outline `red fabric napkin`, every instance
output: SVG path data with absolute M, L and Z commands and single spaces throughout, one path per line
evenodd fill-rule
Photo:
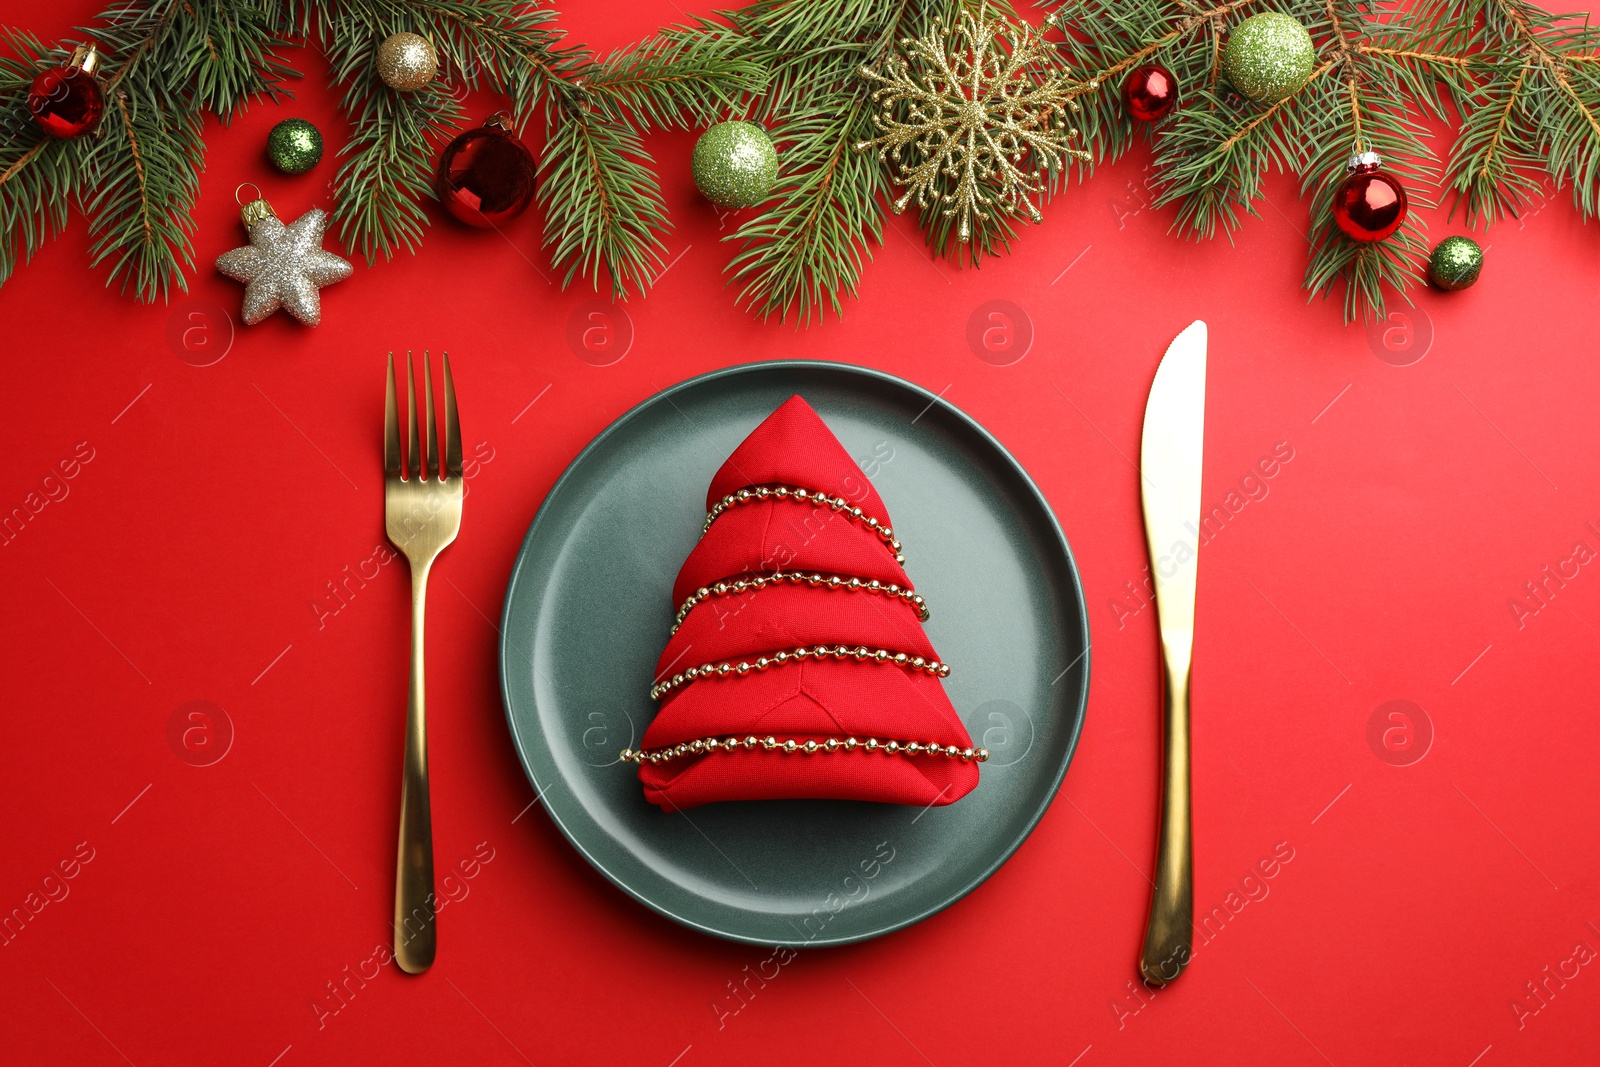
M 978 784 L 978 757 L 935 672 L 913 666 L 915 656 L 936 668 L 940 661 L 921 624 L 919 604 L 886 588 L 913 589 L 894 547 L 868 520 L 891 529 L 890 516 L 872 485 L 813 409 L 795 395 L 758 426 L 714 475 L 707 497 L 708 512 L 744 489 L 751 498 L 723 506 L 686 560 L 673 587 L 674 609 L 695 598 L 657 663 L 660 709 L 643 737 L 639 773 L 647 799 L 670 811 L 722 800 L 833 798 L 922 805 L 951 804 Z M 691 668 L 743 662 L 752 666 L 706 677 L 679 678 Z M 840 646 L 906 657 L 904 661 L 837 657 Z M 717 594 L 716 584 L 763 580 L 760 586 Z M 828 646 L 829 655 L 792 658 L 794 649 Z M 814 500 L 817 492 L 849 502 L 844 511 Z M 837 585 L 781 577 L 800 575 L 840 579 Z M 786 663 L 770 662 L 779 651 L 791 655 Z M 759 657 L 769 658 L 766 670 L 753 666 Z

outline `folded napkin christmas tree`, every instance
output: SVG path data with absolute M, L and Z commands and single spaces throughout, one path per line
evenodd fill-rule
M 834 798 L 923 805 L 948 804 L 972 791 L 987 751 L 976 749 L 938 680 L 950 673 L 922 629 L 928 606 L 913 589 L 883 501 L 857 465 L 804 398 L 793 396 L 757 427 L 723 464 L 710 483 L 704 532 L 673 585 L 678 622 L 659 660 L 652 697 L 662 702 L 637 751 L 624 751 L 623 759 L 637 763 L 647 799 L 670 811 L 723 800 Z

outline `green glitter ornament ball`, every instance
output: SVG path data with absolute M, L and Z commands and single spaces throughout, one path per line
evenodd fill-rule
M 267 148 L 270 161 L 281 172 L 292 175 L 304 174 L 319 162 L 323 154 L 323 141 L 319 131 L 310 121 L 292 117 L 274 126 L 269 134 Z
M 1288 15 L 1276 12 L 1265 12 L 1247 18 L 1228 34 L 1223 64 L 1228 80 L 1241 94 L 1258 103 L 1274 103 L 1292 94 L 1305 84 L 1313 69 L 1315 49 L 1309 33 L 1298 21 Z
M 752 122 L 733 120 L 712 125 L 697 141 L 692 158 L 692 172 L 695 183 L 702 194 L 715 205 L 725 208 L 743 208 L 756 205 L 767 198 L 775 182 L 778 169 L 778 157 L 772 141 L 764 127 Z
M 1473 240 L 1463 236 L 1450 236 L 1439 242 L 1430 255 L 1428 269 L 1430 279 L 1441 288 L 1447 290 L 1458 290 L 1470 287 L 1478 280 L 1483 264 L 1483 249 Z

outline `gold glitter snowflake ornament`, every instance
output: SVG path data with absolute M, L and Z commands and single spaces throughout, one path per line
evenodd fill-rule
M 1066 156 L 1088 163 L 1091 154 L 1068 144 L 1079 132 L 1068 124 L 1068 114 L 1080 110 L 1076 98 L 1097 88 L 1097 83 L 1073 81 L 1059 68 L 1054 48 L 1028 26 L 1018 27 L 1003 19 L 981 21 L 964 13 L 955 34 L 949 37 L 938 20 L 924 37 L 903 39 L 904 54 L 889 56 L 881 71 L 863 65 L 859 75 L 880 85 L 871 95 L 879 111 L 872 117 L 880 135 L 855 145 L 857 152 L 876 147 L 880 158 L 893 163 L 892 180 L 906 190 L 892 205 L 898 214 L 915 198 L 920 208 L 943 204 L 940 213 L 947 218 L 959 217 L 958 234 L 962 242 L 971 239 L 973 219 L 988 220 L 992 209 L 1040 222 L 1042 217 L 1032 198 L 1045 192 L 1046 173 L 1058 170 Z

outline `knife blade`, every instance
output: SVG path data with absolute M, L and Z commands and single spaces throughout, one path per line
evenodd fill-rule
M 1193 917 L 1189 723 L 1189 691 L 1199 542 L 1207 343 L 1207 325 L 1198 319 L 1176 337 L 1156 370 L 1146 407 L 1141 444 L 1141 490 L 1147 541 L 1156 591 L 1162 660 L 1163 727 L 1164 745 L 1160 825 L 1156 877 L 1140 968 L 1145 981 L 1162 986 L 1180 975 L 1192 955 Z

